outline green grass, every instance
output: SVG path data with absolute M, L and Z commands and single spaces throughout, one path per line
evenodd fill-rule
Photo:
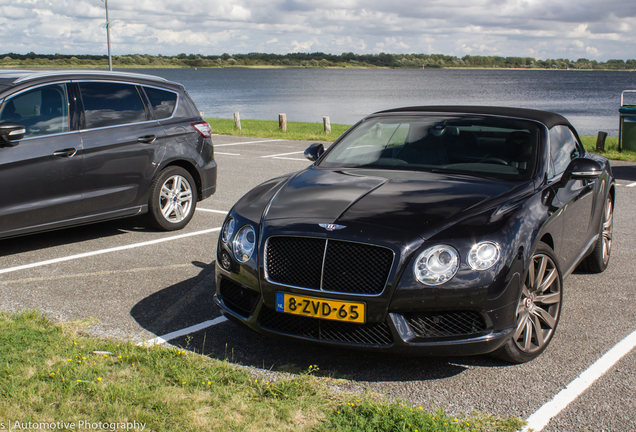
M 624 150 L 621 152 L 618 151 L 618 137 L 607 137 L 605 144 L 605 152 L 596 152 L 596 145 L 597 137 L 593 136 L 581 136 L 581 140 L 587 151 L 600 154 L 611 160 L 616 160 L 636 162 L 636 152 Z
M 282 139 L 314 141 L 325 141 L 332 142 L 348 129 L 351 125 L 331 124 L 332 131 L 330 134 L 325 134 L 322 123 L 288 122 L 286 132 L 279 129 L 278 121 L 254 120 L 241 120 L 242 131 L 236 130 L 233 119 L 206 118 L 212 127 L 213 133 L 225 135 Z M 606 151 L 599 153 L 609 159 L 636 162 L 636 152 L 628 151 L 618 152 L 618 137 L 607 137 L 605 147 Z M 582 143 L 588 151 L 596 153 L 596 136 L 581 136 Z
M 229 119 L 207 118 L 206 120 L 211 125 L 213 133 L 236 136 L 255 137 L 295 140 L 320 141 L 327 141 L 332 142 L 348 129 L 351 126 L 338 124 L 331 124 L 331 134 L 326 134 L 322 123 L 292 122 L 287 121 L 287 131 L 282 131 L 279 127 L 278 119 L 274 121 L 262 120 L 241 120 L 241 130 L 236 129 L 235 124 L 233 119 Z
M 82 422 L 122 423 L 133 422 L 144 424 L 146 431 L 347 431 L 421 431 L 438 432 L 515 431 L 524 423 L 518 419 L 501 419 L 478 414 L 464 418 L 448 417 L 442 411 L 430 413 L 402 402 L 387 403 L 377 395 L 366 394 L 357 398 L 349 393 L 334 393 L 329 390 L 335 379 L 316 377 L 317 366 L 312 366 L 297 374 L 279 375 L 279 379 L 268 382 L 226 361 L 208 358 L 182 349 L 157 347 L 143 348 L 130 343 L 82 336 L 92 322 L 54 324 L 34 311 L 17 315 L 0 313 L 0 425 L 1 430 L 8 429 L 7 423 L 75 423 L 77 427 Z

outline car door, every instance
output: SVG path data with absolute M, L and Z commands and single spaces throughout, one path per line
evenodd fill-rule
M 595 180 L 570 180 L 558 187 L 554 201 L 555 206 L 562 208 L 562 238 L 556 251 L 564 271 L 569 270 L 584 251 L 590 240 L 590 231 L 594 199 L 593 189 Z M 556 179 L 560 177 L 572 160 L 584 155 L 584 150 L 573 133 L 567 126 L 557 125 L 550 130 L 550 153 L 553 171 L 551 175 Z
M 133 83 L 112 82 L 91 80 L 77 82 L 77 87 L 81 95 L 84 116 L 80 133 L 84 152 L 84 196 L 86 210 L 94 214 L 110 214 L 114 217 L 137 213 L 146 203 L 146 196 L 155 172 L 165 149 L 165 132 L 161 125 L 151 117 L 151 113 L 144 103 L 144 98 L 141 88 Z
M 12 121 L 24 124 L 26 131 L 24 139 L 0 147 L 0 183 L 5 188 L 0 208 L 0 236 L 14 235 L 61 225 L 83 213 L 81 185 L 82 163 L 80 135 L 72 119 L 77 117 L 74 100 L 69 103 L 68 83 L 62 82 L 31 87 L 9 96 L 1 106 L 0 122 Z

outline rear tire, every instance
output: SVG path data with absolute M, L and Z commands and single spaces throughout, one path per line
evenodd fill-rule
M 595 245 L 593 252 L 582 262 L 581 269 L 590 273 L 602 273 L 608 266 L 611 254 L 613 230 L 613 206 L 611 196 L 608 196 L 604 208 L 603 207 L 602 223 L 599 234 L 599 237 Z
M 179 230 L 185 227 L 189 223 L 193 216 L 196 207 L 197 199 L 197 191 L 195 182 L 189 172 L 182 168 L 177 166 L 172 166 L 163 170 L 154 181 L 150 188 L 149 209 L 147 216 L 148 222 L 157 229 L 168 231 Z
M 518 364 L 530 361 L 542 354 L 549 344 L 554 334 L 560 317 L 562 298 L 562 273 L 558 266 L 556 257 L 552 249 L 541 242 L 531 259 L 517 307 L 516 316 L 516 327 L 510 340 L 490 355 L 496 357 L 507 362 Z

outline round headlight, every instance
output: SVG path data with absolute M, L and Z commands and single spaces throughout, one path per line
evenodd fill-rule
M 227 243 L 231 238 L 234 232 L 235 226 L 235 221 L 233 218 L 229 218 L 224 224 L 222 229 L 221 238 L 224 243 Z
M 498 261 L 500 254 L 499 246 L 493 242 L 482 242 L 473 246 L 468 257 L 468 264 L 475 270 L 486 270 L 490 268 Z
M 255 248 L 256 239 L 255 230 L 250 226 L 248 225 L 241 228 L 238 232 L 234 239 L 233 244 L 233 250 L 235 256 L 238 261 L 243 263 L 247 261 L 251 258 Z
M 453 278 L 457 271 L 459 266 L 459 254 L 453 247 L 444 245 L 438 245 L 427 249 L 418 256 L 414 268 L 414 274 L 417 280 L 422 283 L 428 285 L 439 285 L 444 283 Z

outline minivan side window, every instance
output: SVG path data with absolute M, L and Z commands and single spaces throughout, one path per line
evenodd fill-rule
M 128 124 L 147 120 L 146 115 L 145 108 L 136 86 L 131 84 L 103 82 L 79 82 L 79 86 L 84 107 L 86 127 L 87 129 Z
M 177 99 L 177 94 L 172 92 L 150 87 L 144 87 L 144 89 L 152 107 L 156 120 L 165 119 L 171 117 L 176 105 Z
M 558 125 L 549 130 L 550 146 L 550 152 L 554 170 L 553 175 L 557 176 L 564 172 L 571 160 L 575 159 L 581 156 L 583 152 L 581 150 L 577 140 L 572 132 L 567 126 Z
M 21 93 L 6 100 L 0 113 L 0 122 L 8 121 L 23 124 L 26 129 L 25 138 L 55 134 L 69 131 L 69 110 L 66 84 L 55 84 L 40 87 Z

